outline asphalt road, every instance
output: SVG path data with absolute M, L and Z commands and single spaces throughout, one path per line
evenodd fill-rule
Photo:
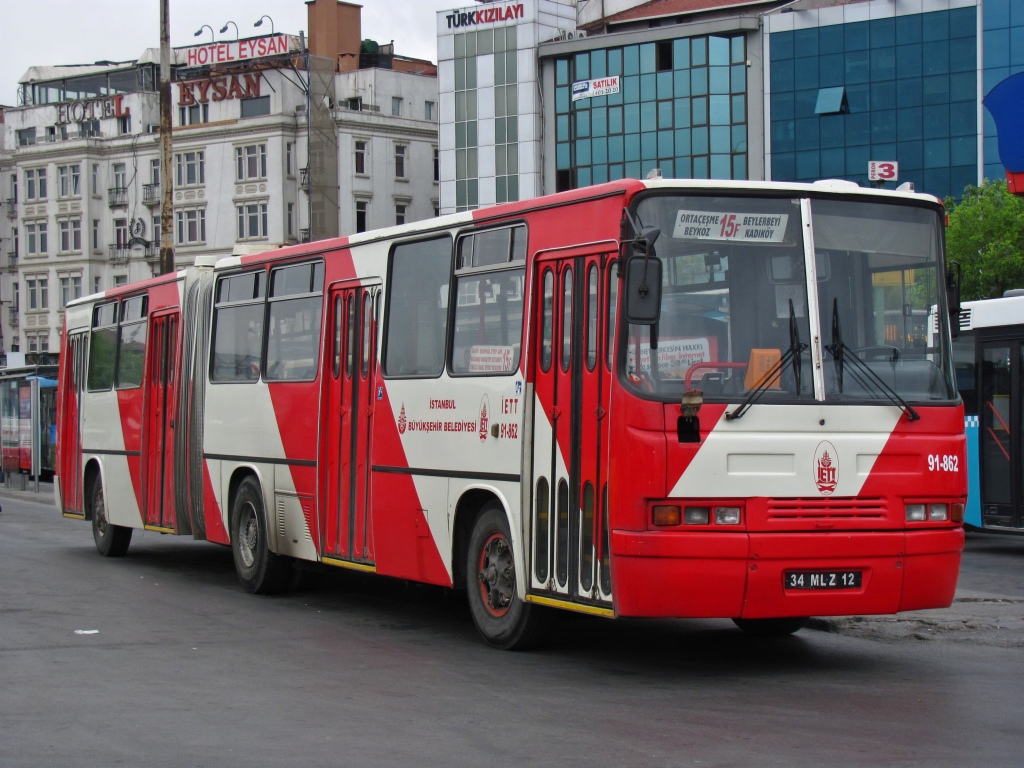
M 999 628 L 1000 621 L 1021 620 L 1024 590 L 1024 539 L 971 537 L 956 607 L 939 618 L 968 623 L 950 631 L 927 631 L 932 612 L 900 618 L 912 631 L 888 631 L 901 624 L 822 622 L 787 639 L 748 638 L 726 621 L 612 621 L 564 615 L 547 647 L 531 653 L 494 652 L 478 640 L 460 594 L 359 574 L 332 571 L 320 587 L 277 598 L 253 597 L 239 589 L 227 548 L 137 531 L 126 559 L 106 560 L 95 553 L 88 524 L 60 518 L 52 506 L 5 495 L 0 516 L 0 766 L 479 766 L 483 765 L 598 766 L 1020 766 L 1024 731 L 1024 657 L 1019 647 L 1020 628 Z M 978 606 L 997 605 L 1003 618 L 978 617 Z

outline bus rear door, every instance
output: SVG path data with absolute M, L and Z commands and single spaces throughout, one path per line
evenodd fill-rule
M 980 402 L 979 423 L 979 443 L 981 478 L 981 509 L 983 525 L 987 528 L 1019 529 L 1024 527 L 1024 514 L 1022 510 L 1022 462 L 1024 454 L 1021 437 L 1021 427 L 1024 423 L 1023 390 L 1021 373 L 1024 362 L 1024 341 L 1016 338 L 982 341 L 980 345 L 981 371 L 979 385 Z
M 377 304 L 379 296 L 379 285 L 350 284 L 333 285 L 329 292 L 328 326 L 331 330 L 329 352 L 325 368 L 327 404 L 321 409 L 327 422 L 320 427 L 324 442 L 321 446 L 322 487 L 324 491 L 320 525 L 322 557 L 337 558 L 370 567 L 374 560 L 369 495 L 369 459 L 374 400 L 373 387 L 376 371 Z
M 82 482 L 82 457 L 80 412 L 80 399 L 86 378 L 86 360 L 89 337 L 87 333 L 68 334 L 66 345 L 62 355 L 61 379 L 59 384 L 60 398 L 59 429 L 59 451 L 57 471 L 59 478 L 63 513 L 74 517 L 84 516 L 84 506 Z
M 156 314 L 150 317 L 145 401 L 142 442 L 143 472 L 144 523 L 145 527 L 173 533 L 176 527 L 174 477 L 174 406 L 178 381 L 176 370 L 176 355 L 179 320 L 179 312 Z

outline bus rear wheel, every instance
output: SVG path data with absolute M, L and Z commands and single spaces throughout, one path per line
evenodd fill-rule
M 230 534 L 233 557 L 239 581 L 248 592 L 254 594 L 273 594 L 281 591 L 287 586 L 292 565 L 289 560 L 270 551 L 265 509 L 259 483 L 252 477 L 248 477 L 240 484 L 233 503 L 230 520 Z
M 734 624 L 747 634 L 764 637 L 781 636 L 791 635 L 803 627 L 806 621 L 806 617 L 785 617 L 783 618 L 761 619 L 733 619 Z
M 470 611 L 479 634 L 490 646 L 504 650 L 523 649 L 536 645 L 543 637 L 547 622 L 542 609 L 525 602 L 518 596 L 515 563 L 508 523 L 500 504 L 493 502 L 484 507 L 472 530 L 466 560 L 466 584 Z
M 98 551 L 103 557 L 123 557 L 128 550 L 132 536 L 132 528 L 110 524 L 105 513 L 105 500 L 101 481 L 98 475 L 93 482 L 90 499 L 92 530 L 95 544 Z

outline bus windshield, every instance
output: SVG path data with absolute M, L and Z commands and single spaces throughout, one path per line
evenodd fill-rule
M 935 210 L 918 206 L 827 198 L 799 199 L 776 197 L 654 195 L 640 199 L 635 214 L 642 226 L 661 229 L 655 248 L 663 264 L 662 308 L 657 326 L 629 325 L 625 355 L 626 378 L 641 395 L 676 398 L 686 389 L 702 389 L 705 400 L 737 401 L 755 391 L 760 402 L 875 401 L 903 404 L 955 400 L 946 333 L 928 334 L 928 308 L 944 303 L 939 218 Z M 819 360 L 814 359 L 813 339 L 820 338 Z

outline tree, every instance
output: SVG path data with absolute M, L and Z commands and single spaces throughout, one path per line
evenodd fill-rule
M 968 186 L 958 205 L 951 197 L 946 200 L 949 222 L 946 232 L 947 259 L 960 265 L 962 271 L 961 296 L 963 300 L 999 297 L 1009 288 L 1024 288 L 1024 197 L 1017 197 L 1009 192 L 1005 180 L 986 181 L 980 187 Z

